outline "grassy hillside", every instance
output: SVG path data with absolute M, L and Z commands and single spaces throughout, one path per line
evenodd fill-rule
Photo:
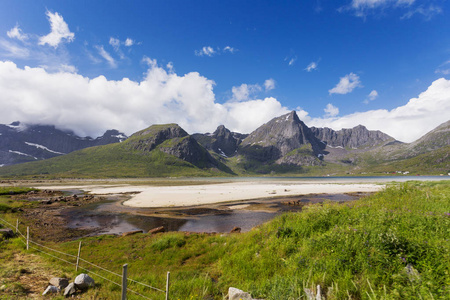
M 20 176 L 28 176 L 35 177 L 43 176 L 51 178 L 62 177 L 106 178 L 123 177 L 156 177 L 179 176 L 210 176 L 216 172 L 213 171 L 200 169 L 193 165 L 180 159 L 157 150 L 148 153 L 144 153 L 140 151 L 131 151 L 123 147 L 119 147 L 115 144 L 110 145 L 88 148 L 65 155 L 46 160 L 24 164 L 5 167 L 0 169 L 0 175 L 9 177 Z M 217 170 L 216 174 L 221 174 L 221 171 Z
M 169 124 L 165 125 L 154 125 L 133 135 L 124 142 L 88 148 L 46 160 L 17 165 L 0 167 L 0 176 L 9 177 L 37 177 L 41 176 L 49 178 L 62 177 L 106 178 L 117 177 L 157 177 L 180 176 L 202 176 L 225 175 L 232 172 L 223 164 L 214 160 L 205 149 L 201 148 L 190 136 L 176 124 Z
M 450 182 L 446 182 L 411 183 L 391 187 L 370 197 L 343 204 L 329 203 L 307 206 L 303 212 L 285 214 L 247 233 L 226 235 L 171 233 L 152 235 L 144 234 L 125 237 L 103 236 L 83 239 L 82 257 L 117 273 L 121 273 L 121 265 L 129 263 L 128 273 L 130 278 L 161 288 L 165 286 L 166 271 L 171 271 L 171 299 L 223 299 L 230 285 L 251 292 L 252 297 L 277 300 L 284 299 L 306 299 L 305 288 L 315 290 L 317 285 L 321 286 L 326 299 L 450 299 Z M 86 294 L 83 299 L 101 298 L 108 299 L 119 297 L 120 288 L 93 275 L 101 285 Z M 21 242 L 0 243 L 0 263 L 7 265 L 15 253 L 26 253 Z M 76 275 L 73 268 L 52 258 L 42 256 L 60 273 L 72 277 Z M 2 268 L 0 272 L 0 285 L 12 286 L 16 271 Z M 50 245 L 61 251 L 75 255 L 78 247 L 78 241 Z M 164 294 L 130 284 L 130 288 L 153 299 L 164 299 Z M 102 272 L 108 279 L 115 279 L 113 275 Z M 138 299 L 130 293 L 129 299 Z

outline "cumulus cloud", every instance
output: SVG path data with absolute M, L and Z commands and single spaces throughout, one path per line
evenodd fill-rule
M 125 78 L 117 81 L 109 80 L 103 76 L 88 78 L 75 73 L 64 72 L 50 73 L 42 68 L 19 68 L 12 62 L 0 62 L 0 123 L 7 124 L 18 120 L 25 123 L 54 125 L 61 129 L 69 129 L 82 136 L 100 136 L 105 130 L 114 128 L 130 134 L 154 124 L 177 123 L 190 133 L 199 132 L 212 132 L 221 123 L 231 130 L 244 133 L 248 133 L 273 118 L 289 112 L 277 99 L 270 97 L 251 100 L 252 92 L 256 85 L 242 85 L 236 88 L 234 96 L 240 95 L 241 101 L 230 100 L 222 104 L 217 102 L 213 90 L 215 82 L 195 72 L 179 75 L 158 65 L 156 60 L 144 57 L 143 62 L 148 65 L 148 69 L 142 81 L 133 81 Z M 327 105 L 325 117 L 313 118 L 305 111 L 300 108 L 296 109 L 299 116 L 308 126 L 327 127 L 335 129 L 350 128 L 361 124 L 372 130 L 380 130 L 403 142 L 410 142 L 420 137 L 440 124 L 449 120 L 450 104 L 450 81 L 442 78 L 433 82 L 428 89 L 415 98 L 411 99 L 404 105 L 391 110 L 373 110 L 338 116 L 338 109 L 331 104 Z M 69 65 L 68 71 L 74 71 Z
M 244 101 L 248 100 L 254 95 L 262 90 L 261 86 L 257 84 L 241 84 L 243 85 L 232 87 L 232 101 Z
M 271 78 L 266 80 L 265 79 L 264 86 L 266 91 L 269 91 L 275 89 L 275 80 Z
M 95 46 L 95 47 L 97 50 L 99 55 L 102 57 L 107 61 L 111 68 L 116 68 L 117 66 L 117 64 L 114 58 L 105 50 L 103 46 Z
M 15 26 L 15 27 L 8 31 L 7 32 L 7 36 L 12 39 L 17 39 L 21 41 L 24 41 L 28 39 L 28 35 L 23 33 L 21 29 L 20 29 L 18 25 Z
M 209 56 L 209 57 L 213 56 L 216 52 L 213 48 L 209 46 L 206 46 L 201 49 L 202 50 L 197 50 L 195 51 L 195 55 L 200 56 Z
M 64 39 L 68 42 L 72 42 L 75 36 L 74 33 L 70 32 L 68 25 L 64 20 L 63 17 L 56 12 L 54 14 L 47 10 L 46 14 L 50 23 L 51 28 L 51 32 L 48 34 L 39 38 L 39 45 L 43 45 L 47 44 L 55 48 L 57 48 Z
M 108 129 L 114 128 L 130 134 L 154 124 L 177 123 L 190 133 L 199 132 L 211 132 L 219 125 L 223 124 L 232 130 L 247 133 L 252 131 L 272 118 L 288 112 L 275 98 L 254 99 L 243 101 L 231 101 L 221 104 L 216 102 L 213 90 L 215 83 L 196 72 L 191 72 L 181 76 L 160 67 L 155 59 L 144 58 L 144 62 L 149 66 L 144 79 L 139 82 L 124 78 L 118 81 L 108 80 L 103 75 L 92 79 L 73 73 L 49 73 L 43 68 L 20 68 L 11 62 L 0 62 L 0 100 L 2 107 L 0 111 L 0 123 L 9 123 L 19 120 L 26 123 L 52 124 L 62 129 L 70 129 L 82 136 L 98 136 Z
M 124 44 L 126 47 L 130 47 L 134 45 L 135 43 L 135 41 L 130 38 L 127 38 L 124 43 Z
M 329 103 L 328 105 L 327 103 L 325 110 L 324 108 L 325 116 L 326 117 L 334 117 L 338 115 L 339 114 L 339 110 L 338 107 L 334 106 L 333 104 Z
M 351 92 L 357 87 L 362 87 L 358 74 L 351 73 L 349 74 L 348 74 L 343 77 L 341 77 L 339 83 L 333 88 L 329 90 L 329 94 L 347 94 Z
M 336 118 L 311 118 L 305 121 L 309 126 L 324 127 L 329 127 L 338 130 L 344 128 L 351 128 L 360 124 L 364 125 L 371 130 L 380 130 L 403 142 L 411 142 L 419 138 L 439 125 L 449 120 L 450 112 L 450 80 L 440 78 L 432 83 L 427 90 L 423 92 L 416 98 L 410 99 L 405 105 L 389 110 L 381 109 L 355 113 Z

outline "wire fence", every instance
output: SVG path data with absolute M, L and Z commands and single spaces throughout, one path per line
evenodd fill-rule
M 121 274 L 111 271 L 98 265 L 81 258 L 80 256 L 81 248 L 81 240 L 80 242 L 77 256 L 57 250 L 36 242 L 30 239 L 29 228 L 27 226 L 27 233 L 25 236 L 19 229 L 19 222 L 18 218 L 15 226 L 3 218 L 0 218 L 0 224 L 11 230 L 16 232 L 21 242 L 25 245 L 27 250 L 30 248 L 55 259 L 59 260 L 76 267 L 76 270 L 81 269 L 102 279 L 112 284 L 122 288 L 122 294 L 121 299 L 126 299 L 127 291 L 145 299 L 152 299 L 128 287 L 128 282 L 135 284 L 160 292 L 165 293 L 165 299 L 169 300 L 169 288 L 170 272 L 167 272 L 166 285 L 166 289 L 164 290 L 149 285 L 132 279 L 127 277 L 127 264 L 123 265 Z M 122 283 L 119 283 L 103 276 L 97 272 L 92 271 L 92 268 L 96 268 L 102 271 L 119 278 Z M 92 267 L 91 269 L 80 266 L 80 261 Z M 69 258 L 61 258 L 53 253 L 59 254 Z M 76 260 L 76 262 L 71 261 L 69 259 Z

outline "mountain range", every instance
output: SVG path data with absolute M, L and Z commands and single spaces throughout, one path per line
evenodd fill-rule
M 329 174 L 336 175 L 370 173 L 381 173 L 404 172 L 430 174 L 448 173 L 450 169 L 450 121 L 443 124 L 413 143 L 403 143 L 379 131 L 372 131 L 360 125 L 350 129 L 335 130 L 328 128 L 310 128 L 298 118 L 297 113 L 293 111 L 282 116 L 272 119 L 249 134 L 232 132 L 222 125 L 212 133 L 190 135 L 176 124 L 155 125 L 135 133 L 128 138 L 116 130 L 107 131 L 103 136 L 95 139 L 78 137 L 72 133 L 60 131 L 52 126 L 29 126 L 18 123 L 7 125 L 0 125 L 0 165 L 4 165 L 0 170 L 1 176 L 94 177 L 147 177 L 170 176 L 220 176 L 270 174 L 274 175 L 303 174 L 312 176 Z M 20 163 L 26 161 L 35 161 L 30 163 Z

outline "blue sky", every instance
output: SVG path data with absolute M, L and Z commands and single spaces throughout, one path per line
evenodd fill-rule
M 450 3 L 444 0 L 248 1 L 5 1 L 0 2 L 0 102 L 4 108 L 0 114 L 0 124 L 15 121 L 51 124 L 84 135 L 97 136 L 107 129 L 116 128 L 129 134 L 156 123 L 177 122 L 191 133 L 212 131 L 222 123 L 232 130 L 247 133 L 274 117 L 294 109 L 309 126 L 325 126 L 337 129 L 362 124 L 373 130 L 381 130 L 400 140 L 410 142 L 450 118 Z

